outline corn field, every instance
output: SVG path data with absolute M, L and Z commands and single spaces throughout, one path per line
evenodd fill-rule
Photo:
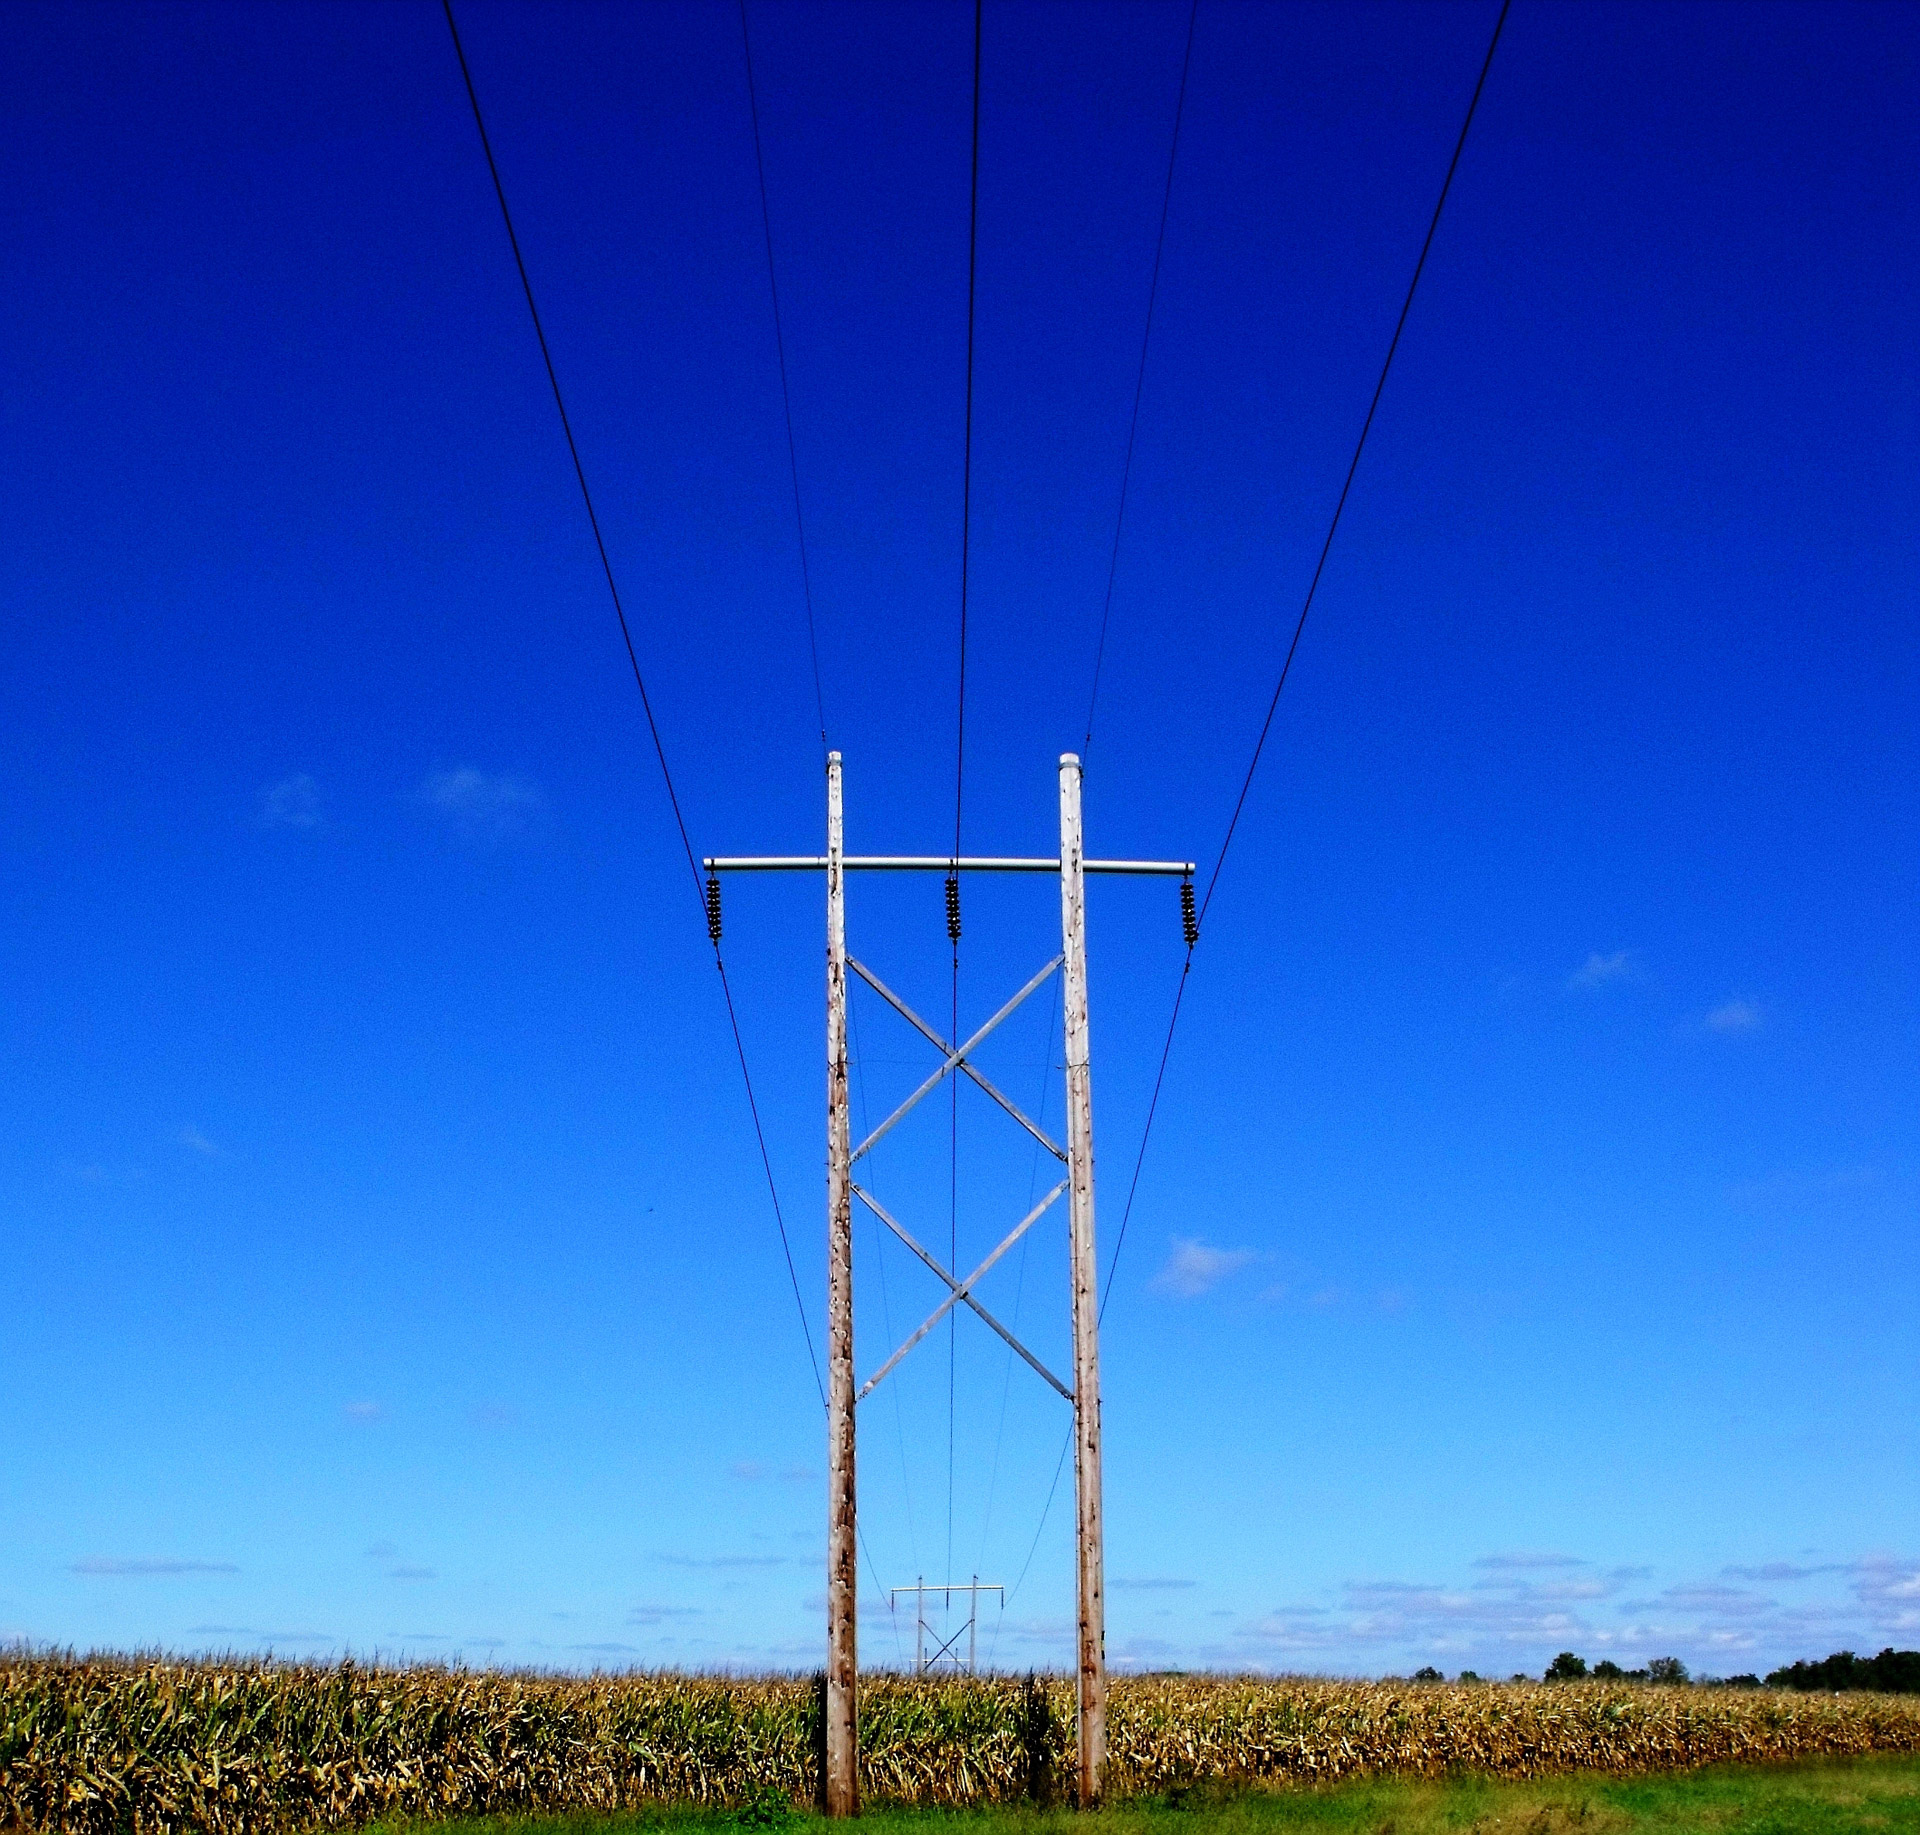
M 631 1807 L 645 1803 L 737 1804 L 773 1790 L 805 1802 L 817 1787 L 818 1698 L 809 1679 L 702 1677 L 667 1673 L 577 1678 L 431 1668 L 327 1667 L 18 1655 L 0 1658 L 0 1828 L 96 1835 L 154 1835 L 190 1829 L 249 1835 L 356 1826 L 376 1818 Z M 1373 1772 L 1432 1776 L 1467 1769 L 1513 1777 L 1579 1769 L 1630 1772 L 1730 1760 L 1776 1760 L 1920 1748 L 1920 1698 L 1604 1684 L 1445 1685 L 1194 1676 L 1115 1677 L 1110 1711 L 1111 1785 L 1116 1794 L 1155 1793 L 1197 1783 L 1326 1782 Z M 1048 1798 L 1072 1773 L 1072 1685 L 1064 1678 L 862 1679 L 863 1788 L 869 1799 L 947 1805 Z

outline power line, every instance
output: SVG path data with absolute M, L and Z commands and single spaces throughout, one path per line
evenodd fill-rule
M 443 9 L 469 101 L 594 540 L 698 900 L 705 916 L 704 888 L 615 577 L 534 294 L 450 0 L 443 0 Z M 811 1366 L 824 1408 L 825 1390 L 799 1284 L 741 1032 L 717 936 L 712 944 L 727 1016 L 743 1078 L 749 1110 Z
M 964 783 L 964 731 L 967 633 L 970 583 L 971 463 L 974 388 L 983 0 L 974 0 L 972 131 L 967 289 L 965 396 L 963 450 L 963 502 L 959 621 L 956 738 L 956 781 L 953 868 L 947 888 L 948 927 L 952 950 L 951 1037 L 959 1040 L 958 1000 L 960 920 L 958 890 Z M 949 1375 L 947 1561 L 951 1571 L 954 1510 L 958 1311 L 949 1317 Z M 957 1104 L 959 1079 L 955 1077 L 950 1088 L 950 1266 L 957 1266 Z
M 1089 753 L 1125 519 L 1134 451 L 1182 122 L 1199 0 L 1191 0 L 1185 45 L 1139 359 L 1125 451 L 1117 515 L 1098 637 L 1085 736 L 1081 750 L 1083 766 Z
M 1273 692 L 1199 910 L 1202 922 L 1214 895 L 1310 612 L 1449 194 L 1512 2 L 1503 0 L 1489 42 L 1416 264 Z M 1183 1001 L 1194 947 L 1190 944 L 1183 964 L 1121 1226 L 1103 1293 L 1102 1313 L 1112 1287 Z
M 739 8 L 746 76 L 762 215 L 770 293 L 790 467 L 795 521 L 817 714 L 823 754 L 828 750 L 828 735 L 804 524 L 793 415 L 784 344 L 783 324 L 777 285 L 769 202 L 746 0 L 740 0 Z
M 1216 889 L 1313 602 L 1419 285 L 1512 1 L 1503 0 L 1494 28 L 1363 424 L 1332 515 L 1275 688 L 1200 908 L 1202 922 Z

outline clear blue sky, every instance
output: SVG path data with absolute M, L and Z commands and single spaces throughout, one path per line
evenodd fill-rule
M 0 76 L 7 287 L 1 292 L 0 1215 L 9 1319 L 0 1369 L 0 1633 L 65 1644 L 441 1655 L 526 1664 L 815 1664 L 822 1646 L 823 1424 L 703 934 L 438 8 L 19 6 Z M 1197 963 L 1105 1328 L 1111 1648 L 1116 1661 L 1364 1671 L 1538 1669 L 1558 1648 L 1725 1672 L 1920 1637 L 1915 971 L 1920 15 L 1905 7 L 1516 4 Z M 1093 850 L 1213 859 L 1489 34 L 1492 6 L 1202 6 L 1086 799 Z M 817 848 L 822 783 L 737 15 L 729 5 L 523 8 L 467 0 L 462 24 L 697 850 Z M 828 726 L 847 763 L 850 846 L 939 852 L 952 834 L 971 12 L 754 2 L 755 43 Z M 1081 742 L 1186 14 L 1180 5 L 989 5 L 985 28 L 966 838 L 978 851 L 1049 851 L 1057 755 Z M 877 1586 L 971 1574 L 1020 1588 L 982 1637 L 999 1664 L 1060 1661 L 1071 1616 L 1069 1482 L 1042 1521 L 1066 1411 L 968 1320 L 956 1333 L 950 1519 L 947 1342 L 931 1342 L 861 1412 L 867 1657 L 896 1656 Z M 729 965 L 815 1339 L 823 1287 L 819 888 L 743 880 L 728 895 Z M 1103 1248 L 1111 1254 L 1181 950 L 1171 885 L 1095 886 L 1092 999 Z M 968 887 L 961 1006 L 977 1020 L 1053 951 L 1058 907 L 1045 882 Z M 948 995 L 938 881 L 855 885 L 853 948 L 933 1014 Z M 1014 1132 L 962 1102 L 957 1243 L 970 1264 L 1024 1206 L 1036 1169 Z M 946 1128 L 935 1110 L 880 1153 L 876 1185 L 909 1224 L 947 1240 Z M 861 1227 L 860 1366 L 868 1370 L 934 1301 L 930 1280 Z M 985 1290 L 1048 1357 L 1065 1360 L 1064 1254 L 1052 1223 Z M 858 1102 L 875 1115 L 928 1068 L 928 1050 L 871 1001 L 857 1010 Z M 1041 1001 L 985 1057 L 989 1073 L 1058 1120 Z

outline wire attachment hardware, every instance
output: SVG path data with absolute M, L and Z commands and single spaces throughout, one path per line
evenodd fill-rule
M 710 871 L 705 884 L 705 899 L 707 926 L 710 942 L 716 946 L 720 943 L 722 935 L 722 898 L 720 881 L 717 874 Z
M 1181 880 L 1180 893 L 1181 921 L 1185 945 L 1190 952 L 1197 944 L 1199 933 L 1195 902 L 1195 892 L 1191 877 L 1186 877 Z
M 960 906 L 960 888 L 957 874 L 951 872 L 945 882 L 945 895 L 947 932 L 950 942 L 957 946 L 962 934 Z

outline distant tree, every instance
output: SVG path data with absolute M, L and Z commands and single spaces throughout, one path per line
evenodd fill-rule
M 1415 1671 L 1411 1679 L 1415 1682 L 1430 1683 L 1436 1683 L 1445 1681 L 1444 1673 L 1429 1664 Z
M 1689 1682 L 1689 1673 L 1685 1664 L 1675 1657 L 1654 1658 L 1649 1664 L 1647 1673 L 1649 1682 L 1665 1685 L 1683 1685 Z
M 1725 1678 L 1724 1686 L 1735 1688 L 1757 1688 L 1761 1686 L 1760 1677 L 1751 1673 L 1741 1673 Z
M 1477 1672 L 1467 1669 L 1459 1672 L 1458 1681 L 1463 1684 L 1479 1683 L 1482 1679 Z
M 1556 1656 L 1544 1674 L 1543 1680 L 1549 1682 L 1577 1680 L 1588 1677 L 1588 1667 L 1584 1659 L 1570 1651 L 1563 1651 Z
M 1889 1693 L 1920 1693 L 1920 1651 L 1900 1651 L 1888 1646 L 1875 1657 L 1863 1659 L 1844 1649 L 1818 1661 L 1802 1661 L 1771 1671 L 1766 1678 L 1766 1685 L 1805 1691 L 1871 1690 Z
M 1512 1683 L 1525 1683 L 1531 1681 L 1531 1677 L 1524 1672 L 1515 1672 L 1510 1679 Z
M 1619 1665 L 1609 1659 L 1603 1659 L 1595 1663 L 1591 1672 L 1594 1679 L 1607 1680 L 1619 1680 L 1624 1678 L 1626 1673 Z

